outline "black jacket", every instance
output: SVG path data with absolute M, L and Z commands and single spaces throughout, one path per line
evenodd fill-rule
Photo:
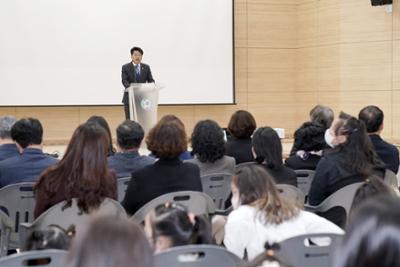
M 121 80 L 123 85 L 125 89 L 129 87 L 131 83 L 146 83 L 146 82 L 150 83 L 154 82 L 154 80 L 152 76 L 151 70 L 149 65 L 142 63 L 140 63 L 140 74 L 141 75 L 137 76 L 134 66 L 132 62 L 131 62 L 122 66 L 121 76 Z M 122 101 L 125 104 L 128 100 L 128 95 L 125 91 Z

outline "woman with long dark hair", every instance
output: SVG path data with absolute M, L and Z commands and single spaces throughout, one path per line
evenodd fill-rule
M 109 140 L 108 156 L 114 155 L 116 153 L 116 149 L 114 148 L 112 140 L 112 136 L 110 128 L 108 123 L 104 117 L 100 116 L 93 115 L 86 121 L 90 122 L 94 122 L 97 123 L 105 129 L 107 133 Z
M 109 147 L 109 141 L 106 130 L 97 123 L 87 122 L 78 127 L 73 134 L 62 160 L 57 164 L 48 168 L 39 178 L 34 188 L 36 197 L 35 217 L 37 217 L 46 210 L 56 204 L 63 201 L 67 200 L 67 206 L 72 203 L 72 198 L 78 198 L 78 206 L 83 213 L 88 213 L 93 209 L 97 209 L 106 197 L 116 199 L 116 174 L 107 168 L 107 154 Z

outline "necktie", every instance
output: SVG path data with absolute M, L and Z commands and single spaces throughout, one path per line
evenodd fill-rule
M 138 63 L 135 67 L 135 69 L 137 77 L 140 76 L 140 67 Z

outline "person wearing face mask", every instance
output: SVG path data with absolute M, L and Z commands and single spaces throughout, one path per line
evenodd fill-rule
M 302 210 L 293 203 L 286 200 L 280 196 L 272 177 L 268 173 L 264 167 L 258 164 L 247 164 L 249 165 L 240 166 L 233 177 L 231 185 L 232 191 L 232 203 L 234 210 L 229 214 L 225 228 L 224 244 L 227 249 L 239 257 L 244 258 L 247 252 L 247 259 L 251 260 L 264 251 L 264 245 L 266 242 L 275 243 L 298 235 L 316 233 L 324 233 L 343 234 L 343 230 L 327 220 L 312 213 L 308 212 Z
M 347 185 L 354 183 L 366 181 L 367 178 L 373 175 L 384 178 L 385 166 L 375 152 L 366 131 L 365 124 L 356 118 L 342 112 L 337 120 L 335 120 L 330 128 L 325 131 L 325 141 L 332 149 L 327 151 L 317 165 L 315 176 L 310 189 L 309 196 L 309 204 L 314 205 L 318 205 L 329 196 L 338 190 Z

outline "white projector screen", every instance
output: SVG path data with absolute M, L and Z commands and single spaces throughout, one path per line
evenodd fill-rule
M 121 82 L 121 68 L 123 64 L 130 62 L 130 47 L 139 46 L 144 50 L 143 62 L 150 65 L 155 81 L 165 86 L 160 95 L 160 104 L 234 104 L 233 29 L 233 0 L 0 0 L 0 106 L 115 105 L 121 104 L 123 89 Z

